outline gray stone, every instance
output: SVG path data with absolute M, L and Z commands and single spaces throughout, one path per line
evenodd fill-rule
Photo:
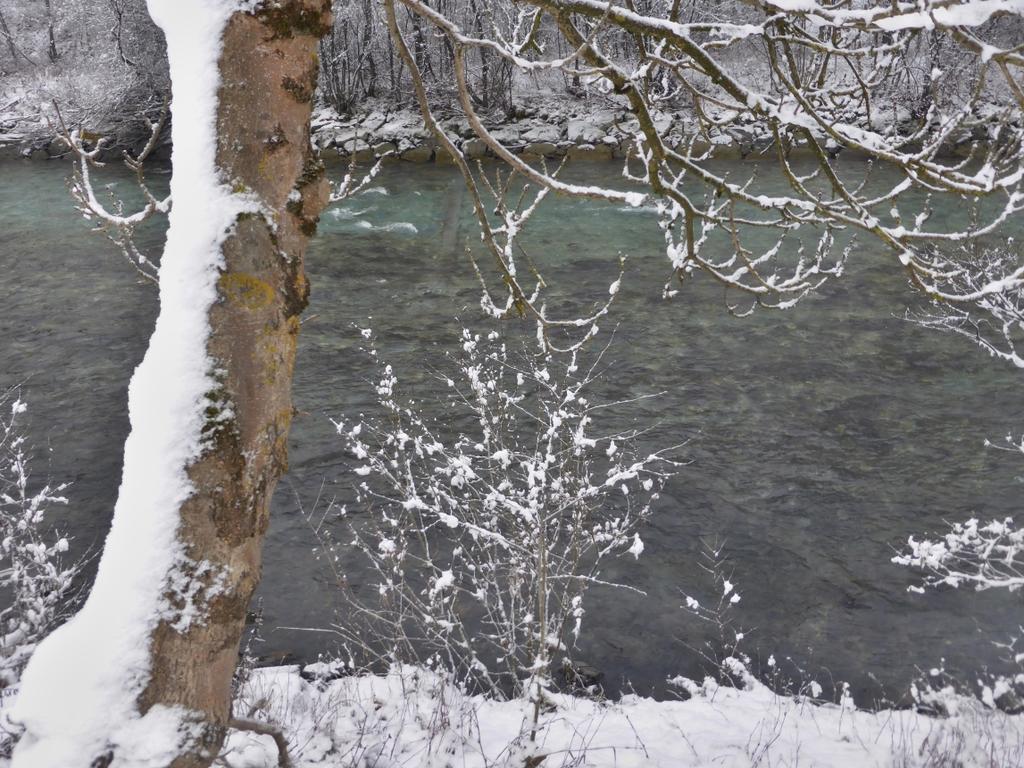
M 565 153 L 558 146 L 551 142 L 538 141 L 527 144 L 524 150 L 524 154 L 534 156 L 555 157 Z
M 449 152 L 441 146 L 435 151 L 434 162 L 439 165 L 454 165 L 454 160 Z
M 336 150 L 339 155 L 348 157 L 355 156 L 357 162 L 366 161 L 371 160 L 375 158 L 374 148 L 362 139 L 354 139 L 342 145 L 336 145 Z
M 70 150 L 68 146 L 63 139 L 57 138 L 53 138 L 46 146 L 46 152 L 49 157 L 62 157 L 68 154 Z
M 474 132 L 466 118 L 459 118 L 442 122 L 442 126 L 447 132 L 455 134 L 462 138 L 469 138 L 473 136 Z
M 337 132 L 326 139 L 323 146 L 332 146 L 338 149 L 339 153 L 346 153 L 351 152 L 353 148 L 357 149 L 362 145 L 367 145 L 359 131 L 353 128 L 349 128 Z
M 572 119 L 568 121 L 566 133 L 567 138 L 569 142 L 579 145 L 584 144 L 594 144 L 600 142 L 606 134 L 605 130 L 598 127 L 586 119 Z
M 524 140 L 522 132 L 518 125 L 513 124 L 500 127 L 492 131 L 491 134 L 497 141 L 506 146 L 516 146 L 522 144 Z
M 376 131 L 382 127 L 387 121 L 387 116 L 381 112 L 375 110 L 361 121 L 361 128 L 364 132 L 371 131 Z
M 656 130 L 660 134 L 665 135 L 675 122 L 674 116 L 667 113 L 655 112 L 652 117 L 652 121 Z
M 570 147 L 568 151 L 569 158 L 573 160 L 602 161 L 612 160 L 613 152 L 612 147 L 606 144 L 582 144 Z
M 434 148 L 426 144 L 413 147 L 403 152 L 400 156 L 402 160 L 415 163 L 425 163 L 430 162 L 434 157 Z
M 553 144 L 559 141 L 562 137 L 562 132 L 560 127 L 546 124 L 540 124 L 532 127 L 522 134 L 522 140 L 528 144 L 541 143 L 549 143 Z
M 382 124 L 375 128 L 369 118 L 356 128 L 362 135 L 369 135 L 377 140 L 397 142 L 404 138 L 424 135 L 422 121 L 418 114 L 407 111 L 403 111 L 389 116 Z
M 601 684 L 604 678 L 604 672 L 590 664 L 583 661 L 576 661 L 572 662 L 565 660 L 562 667 L 556 674 L 557 681 L 566 689 L 580 694 L 590 693 L 599 694 Z
M 467 158 L 474 159 L 479 159 L 485 157 L 488 153 L 488 146 L 481 138 L 472 138 L 465 141 L 462 146 L 462 152 Z
M 598 128 L 606 131 L 613 126 L 618 118 L 618 114 L 612 110 L 605 109 L 595 111 L 586 117 L 586 121 Z

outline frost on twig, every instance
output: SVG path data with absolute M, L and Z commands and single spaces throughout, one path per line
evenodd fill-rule
M 892 559 L 895 564 L 913 567 L 923 572 L 923 586 L 911 585 L 908 589 L 915 592 L 923 592 L 925 587 L 952 587 L 969 586 L 979 591 L 1000 588 L 1016 591 L 1024 585 L 1024 530 L 1017 528 L 1011 518 L 982 522 L 974 517 L 964 522 L 953 523 L 943 536 L 929 539 L 909 538 L 906 550 Z
M 604 578 L 603 569 L 609 557 L 638 558 L 645 549 L 639 528 L 649 515 L 663 483 L 677 464 L 667 451 L 637 453 L 635 432 L 598 433 L 600 409 L 624 405 L 594 403 L 587 392 L 598 373 L 599 359 L 585 366 L 581 352 L 561 357 L 545 350 L 515 356 L 496 332 L 481 335 L 464 329 L 454 374 L 442 377 L 452 403 L 445 424 L 430 420 L 399 395 L 396 371 L 378 362 L 376 417 L 340 418 L 334 425 L 354 464 L 356 503 L 338 510 L 352 528 L 354 545 L 370 564 L 374 586 L 365 590 L 345 589 L 352 613 L 362 619 L 362 632 L 350 617 L 339 630 L 349 648 L 385 662 L 414 662 L 449 671 L 463 686 L 501 696 L 527 697 L 538 716 L 557 671 L 570 662 L 586 616 L 584 598 L 590 586 L 601 585 L 637 592 L 636 588 Z M 320 525 L 326 555 L 336 563 L 338 545 Z
M 143 198 L 143 206 L 135 212 L 127 213 L 123 202 L 111 194 L 110 208 L 102 203 L 97 196 L 91 174 L 93 168 L 102 168 L 105 164 L 100 158 L 107 140 L 79 129 L 68 129 L 55 103 L 60 129 L 60 137 L 75 156 L 74 172 L 69 183 L 70 192 L 77 208 L 86 220 L 96 223 L 96 231 L 103 232 L 119 249 L 124 257 L 144 280 L 157 284 L 159 269 L 157 263 L 142 252 L 135 243 L 135 228 L 155 214 L 167 214 L 171 204 L 170 196 L 159 198 L 152 193 L 145 178 L 144 163 L 157 145 L 169 113 L 166 101 L 156 121 L 143 117 L 149 132 L 149 138 L 137 156 L 125 150 L 123 158 L 125 165 L 135 175 L 136 183 Z
M 68 539 L 60 533 L 50 533 L 47 529 L 47 514 L 53 506 L 67 504 L 67 499 L 62 495 L 67 485 L 40 484 L 33 481 L 30 469 L 30 455 L 18 421 L 27 408 L 15 390 L 0 396 L 0 589 L 5 595 L 6 607 L 0 610 L 0 687 L 16 683 L 36 644 L 65 617 L 72 582 L 81 567 L 78 563 L 67 563 Z
M 691 647 L 708 667 L 711 675 L 701 684 L 679 675 L 667 681 L 670 685 L 691 695 L 703 695 L 717 687 L 719 680 L 741 689 L 751 689 L 757 682 L 750 671 L 751 659 L 742 649 L 746 633 L 736 626 L 733 615 L 742 598 L 732 575 L 731 568 L 724 554 L 724 545 L 705 541 L 702 545 L 700 566 L 710 584 L 710 593 L 700 598 L 686 591 L 682 593 L 684 600 L 681 608 L 696 619 L 712 628 L 713 636 L 701 647 Z
M 32 476 L 30 469 L 30 452 L 19 421 L 28 408 L 15 389 L 0 394 L 0 589 L 5 607 L 0 610 L 0 689 L 17 685 L 24 668 L 39 642 L 65 618 L 69 612 L 73 582 L 82 567 L 80 562 L 66 562 L 69 540 L 58 531 L 50 532 L 47 516 L 54 506 L 67 504 L 67 499 L 62 495 L 67 485 L 39 484 Z M 7 754 L 17 737 L 19 726 L 4 718 L 0 722 L 0 754 Z
M 960 294 L 974 293 L 980 297 L 969 306 L 934 303 L 929 311 L 909 316 L 912 321 L 931 329 L 955 333 L 969 338 L 995 358 L 1024 370 L 1024 360 L 1019 351 L 1024 335 L 1024 288 L 1013 285 L 998 291 L 984 290 L 1024 268 L 1020 247 L 1009 237 L 1004 244 L 968 252 L 965 248 L 958 257 L 943 264 L 946 279 Z M 973 516 L 965 521 L 951 523 L 943 534 L 920 537 L 910 536 L 902 550 L 891 559 L 894 564 L 910 567 L 922 575 L 919 583 L 908 586 L 910 592 L 922 593 L 931 588 L 970 588 L 977 591 L 1003 589 L 1013 593 L 1024 586 L 1024 532 L 1011 517 L 986 521 Z M 1001 645 L 1018 672 L 1010 675 L 990 674 L 976 681 L 975 694 L 986 707 L 1024 710 L 1024 653 L 1020 653 L 1021 633 Z M 953 711 L 961 694 L 955 679 L 940 668 L 935 668 L 911 689 L 919 708 L 947 713 Z M 1008 433 L 1003 444 L 986 443 L 987 448 L 1024 454 L 1024 439 Z
M 993 357 L 1024 370 L 1024 354 L 1019 350 L 1024 342 L 1024 286 L 1009 286 L 999 291 L 985 291 L 986 287 L 997 285 L 1006 275 L 1020 272 L 1024 267 L 1024 251 L 1012 236 L 999 246 L 974 249 L 970 251 L 963 249 L 940 265 L 947 275 L 944 279 L 954 293 L 979 295 L 979 299 L 968 305 L 935 302 L 929 310 L 907 316 L 911 321 L 931 329 L 959 334 L 972 340 Z
M 821 700 L 825 688 L 790 657 L 784 657 L 785 671 L 773 653 L 759 663 L 748 653 L 751 630 L 741 629 L 735 616 L 743 598 L 731 564 L 725 553 L 725 544 L 717 541 L 703 541 L 699 565 L 709 585 L 698 598 L 694 592 L 683 591 L 683 610 L 710 629 L 711 635 L 699 645 L 686 644 L 700 659 L 706 671 L 701 682 L 678 674 L 665 682 L 675 690 L 690 697 L 714 698 L 721 687 L 750 691 L 766 685 L 776 695 L 794 695 L 799 699 Z M 832 682 L 837 704 L 846 709 L 854 709 L 848 683 Z
M 376 177 L 383 166 L 383 162 L 391 153 L 386 153 L 378 157 L 368 171 L 360 176 L 357 172 L 357 153 L 353 152 L 345 174 L 339 182 L 331 185 L 329 202 L 334 203 L 340 202 L 355 196 L 364 190 Z

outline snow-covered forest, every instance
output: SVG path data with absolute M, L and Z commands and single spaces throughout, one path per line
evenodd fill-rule
M 1024 446 L 1018 390 L 1024 363 L 1024 3 L 1020 0 L 365 0 L 2 0 L 0 29 L 0 763 L 19 768 L 370 766 L 1024 766 L 1024 680 L 1020 588 L 1024 583 L 1024 530 L 1015 525 Z
M 140 116 L 154 116 L 170 95 L 165 45 L 142 0 L 9 0 L 0 13 L 0 134 L 13 151 L 44 151 L 54 137 L 55 103 L 69 122 L 128 145 L 149 138 Z M 596 144 L 607 135 L 628 139 L 629 127 L 608 131 L 624 104 L 609 96 L 609 86 L 594 76 L 557 31 L 550 16 L 536 20 L 535 29 L 521 27 L 530 15 L 481 1 L 438 4 L 436 10 L 471 36 L 526 42 L 550 58 L 568 58 L 566 67 L 522 68 L 484 45 L 467 57 L 467 88 L 474 107 L 506 129 L 525 120 L 515 138 L 524 142 Z M 318 47 L 315 131 L 322 146 L 336 145 L 341 151 L 366 151 L 383 142 L 392 142 L 401 153 L 423 144 L 411 75 L 388 32 L 379 6 L 365 2 L 333 4 L 333 20 L 324 26 Z M 883 82 L 870 83 L 876 101 L 870 117 L 875 126 L 893 122 L 910 132 L 933 102 L 952 109 L 967 100 L 976 84 L 984 90 L 979 110 L 989 116 L 1015 104 L 1014 89 L 997 75 L 978 81 L 978 52 L 935 30 L 917 36 L 891 55 L 900 65 L 888 68 Z M 712 39 L 712 50 L 732 74 L 769 91 L 779 86 L 754 28 L 766 13 L 760 6 L 738 0 L 711 3 L 698 1 L 652 3 L 631 10 L 658 18 L 671 18 L 695 26 L 697 38 Z M 420 14 L 407 12 L 396 17 L 438 116 L 453 117 L 457 111 L 450 87 L 454 79 L 453 43 L 437 33 Z M 985 26 L 985 44 L 1013 49 L 1022 34 L 1019 18 L 1000 9 Z M 662 110 L 692 118 L 692 93 L 661 78 L 658 104 Z M 604 43 L 607 53 L 636 67 L 644 59 L 627 32 L 608 30 Z M 853 85 L 857 74 L 839 66 L 823 71 L 829 85 Z M 761 133 L 756 125 L 731 125 L 733 138 L 748 144 Z M 951 138 L 960 145 L 973 138 L 970 129 Z M 474 138 L 468 127 L 457 126 L 458 139 Z M 52 154 L 65 151 L 60 143 L 51 146 Z M 801 67 L 810 50 L 800 49 Z

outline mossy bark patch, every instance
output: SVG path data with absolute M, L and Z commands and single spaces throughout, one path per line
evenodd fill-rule
M 319 39 L 331 31 L 330 2 L 323 2 L 319 8 L 311 8 L 307 3 L 292 1 L 263 7 L 254 14 L 271 33 L 270 40 L 291 38 L 298 36 L 308 36 Z
M 249 310 L 257 310 L 268 306 L 273 303 L 275 295 L 274 289 L 269 283 L 250 274 L 242 273 L 226 273 L 221 276 L 218 282 L 219 291 L 226 301 Z

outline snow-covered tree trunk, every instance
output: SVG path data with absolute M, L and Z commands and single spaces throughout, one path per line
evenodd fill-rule
M 42 644 L 27 668 L 13 718 L 26 729 L 15 755 L 14 766 L 170 765 L 179 768 L 208 765 L 221 745 L 231 714 L 230 686 L 247 606 L 259 579 L 261 543 L 268 524 L 268 505 L 277 479 L 284 470 L 292 407 L 290 389 L 300 313 L 308 301 L 302 256 L 328 192 L 319 161 L 311 154 L 308 131 L 317 71 L 317 41 L 330 25 L 330 2 L 303 0 L 261 4 L 238 0 L 148 0 L 151 14 L 166 34 L 173 87 L 173 144 L 170 227 L 160 270 L 160 313 L 148 350 L 129 387 L 131 425 L 119 498 L 92 594 L 79 614 Z

